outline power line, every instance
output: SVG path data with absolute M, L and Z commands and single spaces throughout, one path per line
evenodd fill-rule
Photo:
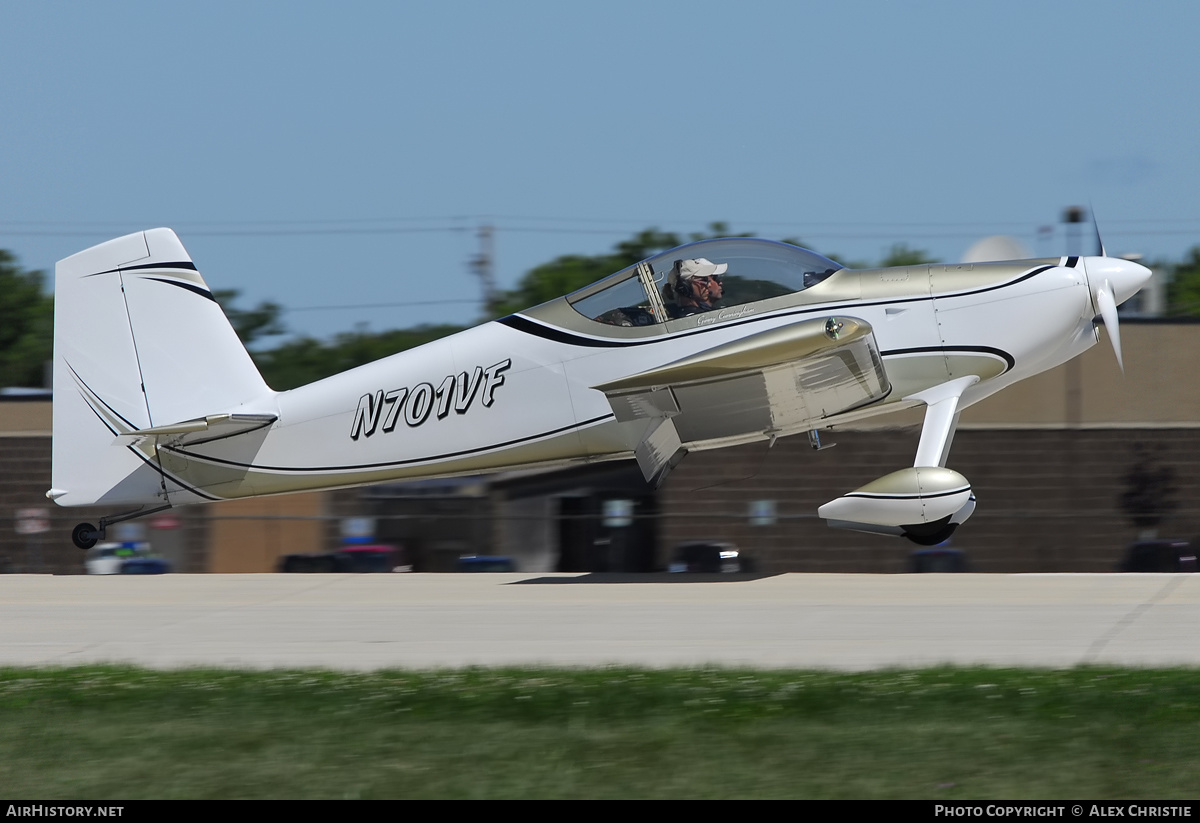
M 392 308 L 403 308 L 413 306 L 418 306 L 452 304 L 471 304 L 476 305 L 482 303 L 480 299 L 457 298 L 455 299 L 427 300 L 423 301 L 408 301 L 384 303 L 375 302 L 367 304 L 326 305 L 293 307 L 280 306 L 281 310 L 289 312 L 340 310 L 362 310 Z
M 174 224 L 189 236 L 238 237 L 419 234 L 476 232 L 478 221 L 486 221 L 500 231 L 527 233 L 608 235 L 655 226 L 674 226 L 698 222 L 681 220 L 647 220 L 510 215 L 506 217 L 461 215 L 429 217 L 393 217 L 260 221 L 185 221 Z M 1050 220 L 1037 224 L 1013 221 L 982 221 L 960 222 L 930 221 L 735 221 L 736 225 L 750 225 L 838 239 L 879 239 L 898 234 L 922 238 L 972 238 L 983 232 L 1032 233 L 1058 224 Z M 148 224 L 134 221 L 89 222 L 18 220 L 0 222 L 0 234 L 71 237 L 128 232 L 131 226 Z M 1105 221 L 1105 232 L 1136 236 L 1175 236 L 1200 233 L 1200 218 L 1138 219 Z M 530 225 L 507 221 L 527 221 Z

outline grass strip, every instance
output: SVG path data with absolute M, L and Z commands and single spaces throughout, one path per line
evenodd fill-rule
M 1200 672 L 1188 669 L 1154 670 L 1086 667 L 1064 670 L 945 668 L 848 673 L 779 670 L 503 669 L 374 672 L 181 670 L 157 671 L 111 665 L 53 669 L 0 669 L 0 785 L 5 796 L 37 799 L 508 798 L 639 798 L 1196 799 L 1200 793 Z

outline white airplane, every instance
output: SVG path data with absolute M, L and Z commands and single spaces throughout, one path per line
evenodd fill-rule
M 945 465 L 961 410 L 1011 384 L 1063 363 L 1096 344 L 1101 319 L 1121 362 L 1116 306 L 1135 294 L 1151 275 L 1143 265 L 1104 256 L 851 270 L 806 249 L 762 239 L 710 239 L 664 252 L 567 296 L 291 391 L 273 392 L 265 383 L 174 231 L 160 227 L 103 243 L 59 262 L 56 267 L 52 500 L 63 506 L 111 506 L 124 511 L 74 528 L 74 544 L 89 549 L 113 523 L 184 504 L 419 478 L 635 458 L 650 484 L 658 484 L 686 453 L 807 432 L 817 448 L 821 429 L 923 404 L 926 413 L 914 462 L 818 508 L 830 526 L 901 536 L 925 545 L 941 542 L 972 514 L 976 503 L 969 480 Z

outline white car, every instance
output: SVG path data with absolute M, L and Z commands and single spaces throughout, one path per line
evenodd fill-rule
M 162 574 L 170 571 L 170 566 L 166 561 L 152 554 L 149 542 L 107 542 L 99 544 L 88 550 L 85 560 L 85 567 L 88 574 Z
M 133 554 L 132 550 L 123 547 L 121 543 L 108 542 L 99 544 L 88 550 L 85 560 L 85 566 L 88 574 L 119 574 L 125 559 Z

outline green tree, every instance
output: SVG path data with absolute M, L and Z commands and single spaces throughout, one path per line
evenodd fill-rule
M 268 384 L 278 390 L 290 389 L 463 330 L 455 325 L 427 325 L 372 334 L 361 327 L 324 342 L 307 336 L 291 339 L 273 348 L 253 352 L 253 356 Z M 492 309 L 492 317 L 504 316 L 566 295 L 653 255 L 684 243 L 680 236 L 651 227 L 615 244 L 611 251 L 597 255 L 565 255 L 531 269 L 512 290 L 502 292 Z M 266 302 L 251 310 L 239 310 L 233 305 L 239 294 L 234 290 L 215 294 L 244 342 L 248 343 L 285 331 L 279 317 L 282 310 L 276 303 Z M 897 243 L 883 265 L 914 265 L 934 261 L 923 252 Z M 725 222 L 712 222 L 704 231 L 688 234 L 690 242 L 726 237 L 750 237 L 754 234 L 734 234 Z M 784 242 L 802 246 L 798 239 L 788 238 Z
M 40 271 L 24 271 L 17 263 L 17 258 L 8 251 L 0 249 L 0 387 L 24 386 L 35 387 L 43 385 L 46 364 L 53 357 L 53 299 L 43 292 L 44 274 Z
M 902 243 L 897 243 L 892 246 L 890 251 L 879 265 L 880 268 L 904 266 L 914 266 L 939 262 L 934 258 L 930 257 L 924 250 L 913 249 Z
M 424 325 L 411 328 L 375 333 L 368 332 L 363 327 L 338 335 L 331 341 L 325 342 L 309 337 L 303 337 L 287 341 L 273 349 L 252 353 L 253 357 L 268 385 L 280 391 L 297 387 L 438 339 L 463 330 L 463 327 L 452 325 Z
M 570 293 L 639 262 L 659 252 L 674 248 L 684 242 L 679 235 L 651 227 L 640 232 L 630 239 L 617 243 L 612 252 L 594 256 L 566 255 L 532 269 L 521 280 L 515 289 L 501 293 L 492 316 L 499 317 L 537 305 Z M 709 224 L 706 231 L 689 233 L 688 242 L 727 237 L 754 237 L 753 233 L 733 233 L 726 222 L 716 221 Z M 788 239 L 783 241 L 798 245 L 800 241 Z
M 273 301 L 265 301 L 253 309 L 245 310 L 237 308 L 234 304 L 240 295 L 240 291 L 234 289 L 214 290 L 213 295 L 243 343 L 248 346 L 262 337 L 283 334 L 286 329 L 281 319 L 282 307 Z
M 606 276 L 633 265 L 657 252 L 681 245 L 677 235 L 651 228 L 643 231 L 628 240 L 618 243 L 612 252 L 596 256 L 566 255 L 531 269 L 519 282 L 515 289 L 501 293 L 494 308 L 493 316 L 500 317 L 540 304 L 575 291 Z
M 1167 307 L 1166 311 L 1169 316 L 1177 316 L 1200 317 L 1200 246 L 1193 246 L 1182 261 L 1173 267 L 1171 279 L 1167 289 Z
M 758 236 L 752 233 L 741 233 L 739 234 L 731 232 L 728 224 L 723 221 L 715 221 L 709 224 L 707 232 L 694 232 L 689 234 L 689 241 L 696 242 L 703 240 L 729 237 L 753 237 Z M 788 242 L 794 245 L 799 245 L 799 243 L 791 240 L 786 240 L 782 242 Z
M 1133 458 L 1124 477 L 1125 489 L 1119 497 L 1119 503 L 1139 531 L 1148 532 L 1155 529 L 1178 507 L 1176 477 L 1174 469 L 1162 463 L 1160 451 L 1152 451 L 1145 443 L 1135 443 L 1133 451 Z

